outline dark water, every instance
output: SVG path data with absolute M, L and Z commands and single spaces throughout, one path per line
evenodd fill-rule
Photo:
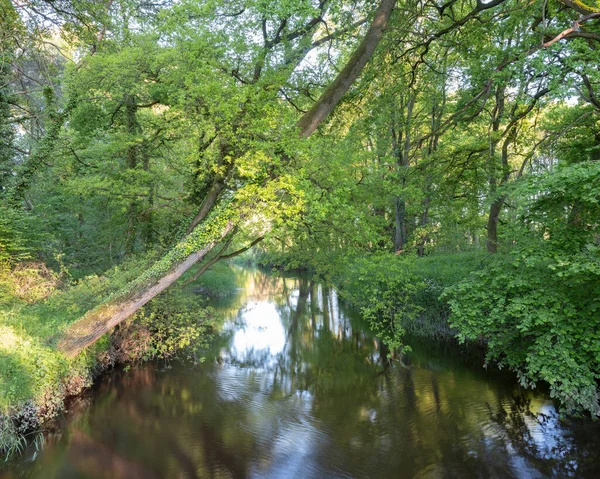
M 48 433 L 41 454 L 32 446 L 28 452 L 29 461 L 2 477 L 65 478 L 232 478 L 257 477 L 282 478 L 367 477 L 371 478 L 568 477 L 600 477 L 600 428 L 597 423 L 560 423 L 552 403 L 543 394 L 520 391 L 513 378 L 487 372 L 454 348 L 442 351 L 416 343 L 406 366 L 386 364 L 380 344 L 352 311 L 340 304 L 334 291 L 303 278 L 279 278 L 256 271 L 239 270 L 240 292 L 235 297 L 216 305 L 227 321 L 205 363 L 197 365 L 172 364 L 167 370 L 162 363 L 112 374 L 87 395 L 71 404 L 67 415 L 54 433 Z

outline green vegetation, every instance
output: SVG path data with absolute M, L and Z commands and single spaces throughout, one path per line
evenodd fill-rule
M 600 210 L 600 163 L 592 162 L 563 168 L 542 178 L 534 178 L 520 187 L 526 196 L 519 222 L 514 225 L 515 246 L 504 254 L 493 257 L 485 268 L 445 291 L 452 310 L 451 323 L 459 330 L 461 339 L 487 338 L 488 358 L 517 371 L 523 385 L 534 386 L 540 379 L 550 385 L 552 395 L 559 398 L 569 412 L 582 408 L 600 416 L 598 401 L 598 380 L 600 376 L 600 329 L 597 324 L 600 306 L 600 245 L 598 241 Z
M 469 273 L 482 269 L 489 255 L 477 251 L 471 252 L 448 254 L 437 254 L 421 258 L 412 255 L 407 257 L 378 254 L 347 259 L 345 265 L 331 280 L 338 287 L 344 299 L 354 305 L 371 324 L 373 328 L 389 344 L 398 348 L 402 346 L 402 337 L 405 331 L 414 337 L 436 338 L 440 340 L 449 340 L 457 332 L 449 327 L 448 320 L 450 313 L 449 303 L 439 298 L 446 287 L 454 285 L 468 277 Z
M 146 307 L 155 335 L 175 338 L 153 343 L 152 351 L 170 356 L 178 346 L 200 340 L 187 327 L 211 322 L 206 310 L 195 318 L 174 312 L 184 305 L 171 291 L 160 306 L 150 300 L 172 285 L 200 277 L 194 288 L 223 295 L 234 283 L 216 270 L 219 260 L 235 257 L 257 246 L 262 263 L 280 267 L 304 267 L 335 283 L 393 349 L 401 350 L 403 330 L 438 336 L 457 333 L 458 338 L 488 345 L 488 359 L 516 371 L 524 385 L 545 381 L 568 411 L 599 415 L 600 349 L 598 315 L 600 244 L 600 129 L 599 16 L 596 2 L 495 0 L 490 2 L 466 0 L 443 2 L 402 0 L 230 2 L 219 0 L 189 0 L 151 4 L 130 0 L 103 2 L 33 0 L 24 4 L 0 0 L 0 290 L 3 363 L 0 370 L 0 403 L 5 412 L 26 400 L 39 401 L 48 387 L 75 370 L 88 369 L 98 351 L 109 347 L 101 334 Z
M 13 270 L 4 270 L 0 278 L 0 284 L 17 285 L 27 294 L 5 295 L 0 307 L 0 447 L 10 456 L 24 447 L 23 436 L 60 412 L 66 396 L 76 394 L 91 385 L 94 376 L 116 361 L 134 362 L 151 359 L 172 359 L 176 357 L 190 357 L 199 360 L 215 326 L 215 319 L 211 309 L 205 306 L 206 295 L 228 294 L 234 287 L 231 270 L 222 267 L 209 273 L 202 285 L 205 289 L 203 296 L 191 294 L 190 289 L 199 286 L 195 282 L 186 289 L 178 288 L 158 297 L 132 319 L 110 342 L 107 336 L 73 360 L 68 360 L 56 347 L 56 341 L 62 331 L 87 311 L 104 302 L 142 274 L 153 261 L 150 256 L 128 261 L 121 266 L 113 268 L 101 276 L 94 275 L 70 282 L 65 271 L 62 278 L 54 274 L 50 286 L 45 266 L 32 263 L 23 263 Z
M 217 263 L 194 281 L 190 282 L 187 290 L 184 289 L 185 294 L 189 294 L 190 290 L 195 294 L 199 294 L 219 298 L 230 296 L 235 292 L 238 286 L 236 282 L 236 276 L 233 270 L 227 265 L 223 263 Z M 189 276 L 190 281 L 195 275 L 193 270 Z M 184 276 L 184 284 L 188 283 L 188 278 Z

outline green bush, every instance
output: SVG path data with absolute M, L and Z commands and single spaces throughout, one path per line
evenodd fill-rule
M 487 357 L 517 372 L 523 386 L 534 386 L 536 382 L 542 380 L 550 384 L 551 395 L 561 400 L 568 411 L 586 410 L 595 415 L 600 415 L 597 381 L 600 377 L 600 329 L 597 324 L 600 310 L 600 262 L 597 255 L 597 248 L 592 247 L 579 255 L 567 254 L 548 250 L 546 244 L 536 248 L 518 250 L 506 255 L 499 255 L 489 262 L 484 270 L 473 273 L 469 278 L 446 290 L 445 295 L 452 309 L 451 325 L 458 328 L 460 340 L 486 338 L 488 347 Z
M 486 254 L 476 251 L 417 257 L 413 255 L 395 255 L 388 253 L 368 255 L 346 259 L 333 275 L 333 281 L 343 298 L 352 304 L 367 320 L 372 328 L 391 349 L 395 347 L 401 349 L 403 332 L 407 332 L 412 335 L 429 338 L 445 339 L 453 336 L 454 332 L 448 325 L 450 310 L 448 303 L 439 299 L 445 287 L 459 282 L 475 269 L 480 268 Z
M 136 318 L 142 328 L 137 330 L 140 337 L 145 343 L 140 351 L 139 360 L 159 359 L 171 359 L 177 356 L 182 356 L 188 359 L 202 359 L 201 354 L 209 345 L 216 324 L 213 309 L 203 305 L 200 300 L 180 291 L 168 290 L 152 301 L 138 314 Z
M 376 254 L 361 258 L 357 258 L 350 262 L 342 275 L 337 278 L 335 282 L 343 298 L 352 304 L 368 322 L 371 328 L 393 352 L 403 350 L 402 339 L 404 332 L 403 324 L 416 318 L 422 308 L 413 301 L 414 295 L 425 286 L 423 280 L 414 275 L 414 266 L 415 258 L 407 257 L 400 262 L 391 254 Z
M 488 346 L 487 357 L 517 372 L 522 384 L 533 387 L 538 380 L 548 382 L 552 396 L 560 400 L 568 413 L 586 411 L 596 416 L 600 415 L 598 379 L 600 374 L 600 226 L 600 164 L 591 162 L 562 168 L 551 174 L 535 177 L 518 185 L 514 194 L 521 198 L 520 223 L 508 234 L 515 243 L 509 253 L 497 255 L 488 261 L 484 269 L 473 273 L 462 282 L 446 290 L 444 298 L 449 301 L 452 311 L 451 324 L 458 329 L 460 340 L 486 338 Z

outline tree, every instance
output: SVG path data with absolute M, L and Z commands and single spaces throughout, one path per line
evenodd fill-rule
M 82 349 L 95 341 L 111 328 L 129 316 L 174 282 L 191 266 L 201 259 L 234 229 L 234 224 L 240 221 L 232 206 L 241 209 L 243 214 L 248 214 L 249 204 L 257 200 L 241 189 L 234 201 L 223 202 L 221 195 L 225 188 L 225 182 L 235 170 L 236 163 L 249 153 L 238 136 L 233 143 L 234 136 L 243 135 L 242 128 L 247 111 L 254 107 L 250 95 L 245 100 L 230 125 L 218 125 L 224 129 L 218 147 L 219 161 L 222 170 L 216 173 L 204 199 L 188 230 L 188 235 L 164 258 L 153 269 L 147 278 L 141 278 L 123 298 L 97 309 L 71 328 L 61 343 L 61 348 L 68 356 L 74 356 Z M 395 1 L 383 0 L 376 11 L 370 26 L 363 39 L 344 67 L 314 105 L 298 122 L 298 137 L 303 138 L 310 136 L 333 109 L 358 76 L 373 53 L 392 13 Z M 281 19 L 273 37 L 269 37 L 267 29 L 267 17 L 261 19 L 263 35 L 263 46 L 259 52 L 250 83 L 264 87 L 260 83 L 268 53 L 282 41 L 288 18 Z M 287 33 L 286 38 L 292 41 L 307 34 L 321 20 L 326 5 L 323 1 L 319 6 L 320 14 L 298 28 Z M 302 41 L 296 51 L 289 56 L 296 65 L 308 52 Z M 239 72 L 234 72 L 233 76 L 237 79 Z M 269 85 L 272 91 L 276 85 Z

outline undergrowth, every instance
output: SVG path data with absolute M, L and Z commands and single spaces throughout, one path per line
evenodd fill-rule
M 467 252 L 436 254 L 423 257 L 412 255 L 394 255 L 386 253 L 358 256 L 337 263 L 343 266 L 332 269 L 331 279 L 344 299 L 353 305 L 367 320 L 374 331 L 392 348 L 402 349 L 402 336 L 406 333 L 420 337 L 446 339 L 453 337 L 455 332 L 449 325 L 450 308 L 448 302 L 439 298 L 446 287 L 456 284 L 468 276 L 470 272 L 481 268 L 487 259 L 487 254 L 477 251 Z

